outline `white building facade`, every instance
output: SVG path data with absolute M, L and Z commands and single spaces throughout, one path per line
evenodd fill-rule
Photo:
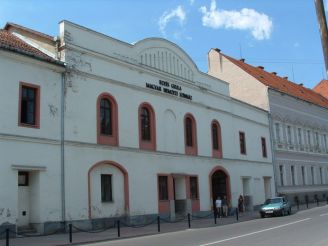
M 64 20 L 60 25 L 60 33 L 55 46 L 55 56 L 66 64 L 66 71 L 54 78 L 52 83 L 41 86 L 39 127 L 31 129 L 17 124 L 17 110 L 18 96 L 19 81 L 26 80 L 23 74 L 1 82 L 11 87 L 14 94 L 3 93 L 1 100 L 6 101 L 6 95 L 12 101 L 6 109 L 8 113 L 8 122 L 2 126 L 3 138 L 15 138 L 14 142 L 2 140 L 4 161 L 3 167 L 12 188 L 17 193 L 17 170 L 22 167 L 31 181 L 29 185 L 29 207 L 24 203 L 28 218 L 21 219 L 16 212 L 21 203 L 15 199 L 10 199 L 3 209 L 10 208 L 13 212 L 9 219 L 0 216 L 0 224 L 7 222 L 20 226 L 32 225 L 42 231 L 50 231 L 65 221 L 72 221 L 88 228 L 95 223 L 122 217 L 131 220 L 141 222 L 159 215 L 173 219 L 188 214 L 202 214 L 210 212 L 213 207 L 213 200 L 218 196 L 226 196 L 235 207 L 240 194 L 245 195 L 248 210 L 275 194 L 268 115 L 266 111 L 231 98 L 228 84 L 199 71 L 188 55 L 176 45 L 166 40 L 155 38 L 145 39 L 131 45 Z M 52 118 L 50 105 L 55 105 L 56 117 Z M 1 190 L 0 197 L 5 197 L 8 191 Z M 21 146 L 19 155 L 15 155 L 17 146 Z M 46 79 L 29 79 L 46 83 Z M 36 172 L 38 181 L 33 181 Z
M 325 200 L 328 194 L 328 100 L 312 90 L 291 82 L 286 77 L 282 78 L 275 73 L 266 72 L 262 66 L 254 67 L 248 64 L 243 60 L 237 60 L 221 53 L 218 49 L 212 49 L 209 54 L 209 59 L 210 67 L 209 74 L 222 79 L 230 83 L 230 88 L 232 96 L 255 106 L 260 107 L 269 111 L 271 120 L 271 129 L 274 151 L 274 161 L 277 193 L 287 196 L 293 202 L 297 200 L 303 202 L 307 199 L 312 202 L 314 199 Z

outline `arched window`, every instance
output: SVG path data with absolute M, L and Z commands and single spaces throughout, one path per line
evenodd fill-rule
M 212 156 L 218 158 L 222 158 L 222 149 L 221 132 L 221 128 L 219 122 L 215 120 L 213 120 L 211 125 L 212 139 Z
M 97 140 L 98 144 L 114 145 L 114 146 L 118 145 L 118 115 L 117 104 L 115 100 L 111 95 L 107 93 L 103 93 L 98 97 L 97 104 Z
M 152 150 L 156 150 L 156 131 L 155 114 L 153 109 L 151 105 L 147 103 L 142 103 L 139 107 L 139 146 L 141 149 Z
M 185 138 L 185 153 L 189 155 L 197 155 L 197 144 L 196 123 L 194 118 L 191 114 L 187 114 L 184 119 Z

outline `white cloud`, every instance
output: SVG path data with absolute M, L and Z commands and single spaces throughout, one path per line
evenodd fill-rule
M 215 29 L 223 28 L 228 29 L 249 30 L 254 38 L 258 40 L 262 40 L 270 38 L 273 27 L 272 21 L 270 17 L 253 9 L 244 8 L 239 11 L 234 10 L 230 11 L 216 8 L 216 1 L 212 0 L 211 5 L 209 10 L 207 10 L 206 6 L 202 6 L 199 10 L 203 13 L 202 22 L 203 26 L 208 27 Z
M 158 24 L 159 24 L 159 28 L 161 32 L 164 36 L 166 36 L 165 29 L 167 25 L 172 19 L 176 18 L 180 24 L 182 26 L 184 22 L 186 19 L 186 14 L 182 7 L 179 5 L 177 8 L 170 11 L 165 11 L 161 17 L 160 18 Z

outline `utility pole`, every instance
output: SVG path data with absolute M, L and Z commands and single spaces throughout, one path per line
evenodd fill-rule
M 314 0 L 315 2 L 315 4 L 317 16 L 318 21 L 321 40 L 323 51 L 324 59 L 325 61 L 326 75 L 328 75 L 328 35 L 326 18 L 323 0 Z

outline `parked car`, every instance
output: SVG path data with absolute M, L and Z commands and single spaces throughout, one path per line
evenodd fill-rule
M 266 215 L 271 216 L 279 216 L 290 215 L 291 213 L 291 206 L 287 199 L 283 197 L 276 197 L 268 199 L 267 199 L 263 205 L 261 206 L 260 211 L 259 211 L 262 218 L 264 218 Z

